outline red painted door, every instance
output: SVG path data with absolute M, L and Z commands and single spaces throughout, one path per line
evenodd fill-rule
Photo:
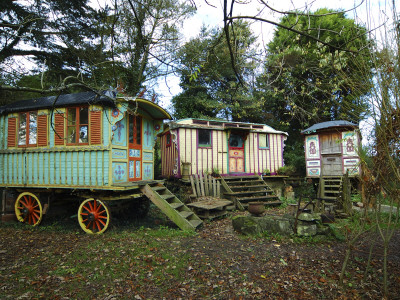
M 244 173 L 245 171 L 244 154 L 244 141 L 242 136 L 234 133 L 231 133 L 229 139 L 229 172 L 232 173 Z
M 129 171 L 128 175 L 129 177 L 129 181 L 137 181 L 142 179 L 142 136 L 142 118 L 138 116 L 129 115 L 128 133 L 129 153 Z

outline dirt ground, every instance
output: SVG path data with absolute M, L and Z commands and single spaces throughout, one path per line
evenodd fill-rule
M 67 219 L 63 222 L 43 221 L 43 229 L 19 225 L 0 224 L 0 299 L 7 299 L 382 299 L 383 259 L 380 241 L 375 249 L 370 272 L 364 275 L 370 244 L 375 239 L 369 235 L 364 235 L 355 246 L 346 273 L 344 286 L 339 286 L 338 281 L 346 246 L 345 241 L 331 240 L 321 242 L 311 239 L 286 238 L 272 235 L 245 237 L 233 231 L 231 217 L 206 222 L 196 235 L 179 233 L 179 229 L 167 229 L 171 224 L 158 217 L 149 217 L 145 223 L 120 222 L 101 236 L 92 236 L 82 233 L 76 224 Z M 390 299 L 400 299 L 400 231 L 396 231 L 389 248 L 388 264 Z

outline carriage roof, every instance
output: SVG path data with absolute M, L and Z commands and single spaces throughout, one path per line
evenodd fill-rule
M 17 112 L 42 109 L 46 109 L 84 105 L 97 105 L 114 108 L 116 105 L 117 101 L 122 101 L 128 103 L 132 103 L 136 102 L 140 108 L 144 109 L 147 113 L 155 119 L 161 120 L 164 119 L 173 119 L 168 112 L 153 102 L 144 99 L 125 97 L 119 97 L 115 91 L 107 90 L 106 91 L 98 93 L 92 91 L 69 94 L 64 94 L 57 96 L 52 96 L 35 98 L 13 102 L 4 106 L 0 107 L 0 115 Z

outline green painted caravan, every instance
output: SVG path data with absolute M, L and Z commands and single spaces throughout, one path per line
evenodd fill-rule
M 0 186 L 7 191 L 13 191 L 17 198 L 12 200 L 15 204 L 15 213 L 18 219 L 33 225 L 40 222 L 37 211 L 40 207 L 40 217 L 45 210 L 43 198 L 60 193 L 69 193 L 87 198 L 95 194 L 97 198 L 112 200 L 133 197 L 133 191 L 154 179 L 154 148 L 157 134 L 161 133 L 163 120 L 172 118 L 168 112 L 153 102 L 143 99 L 117 96 L 116 92 L 108 91 L 99 93 L 90 91 L 72 94 L 37 98 L 15 102 L 0 108 Z M 83 206 L 92 210 L 91 219 L 95 216 L 101 203 L 96 200 Z M 95 224 L 91 222 L 88 232 L 100 232 L 103 226 L 101 222 Z M 123 193 L 114 197 L 110 195 L 109 191 Z M 7 201 L 3 201 L 2 212 L 6 210 Z M 83 211 L 83 222 L 88 211 Z
M 115 189 L 119 184 L 135 181 L 154 179 L 154 148 L 156 135 L 161 132 L 163 119 L 171 119 L 169 114 L 159 106 L 147 100 L 119 97 L 110 92 L 100 95 L 93 92 L 80 93 L 33 99 L 16 102 L 0 108 L 0 179 L 0 186 L 5 187 L 83 188 L 88 189 Z

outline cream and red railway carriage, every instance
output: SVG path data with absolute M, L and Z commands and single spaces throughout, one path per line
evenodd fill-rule
M 183 119 L 169 122 L 161 136 L 162 175 L 166 177 L 173 177 L 182 178 L 183 166 L 187 167 L 187 175 L 217 172 L 221 175 L 259 175 L 268 170 L 271 174 L 276 174 L 277 170 L 284 165 L 283 157 L 284 143 L 287 137 L 287 133 L 276 130 L 265 124 L 195 119 Z
M 128 202 L 137 202 L 139 209 L 143 203 L 140 187 L 154 181 L 154 148 L 156 135 L 161 132 L 163 120 L 172 118 L 164 109 L 149 100 L 118 97 L 115 92 L 107 91 L 102 93 L 86 92 L 31 99 L 12 103 L 0 108 L 0 187 L 4 187 L 3 199 L 3 214 L 11 202 L 18 220 L 35 226 L 39 224 L 43 215 L 52 204 L 58 200 L 75 198 L 81 201 L 78 211 L 78 221 L 83 230 L 90 233 L 101 233 L 108 228 L 110 217 L 110 207 L 124 199 Z M 4 195 L 16 195 L 10 198 Z

